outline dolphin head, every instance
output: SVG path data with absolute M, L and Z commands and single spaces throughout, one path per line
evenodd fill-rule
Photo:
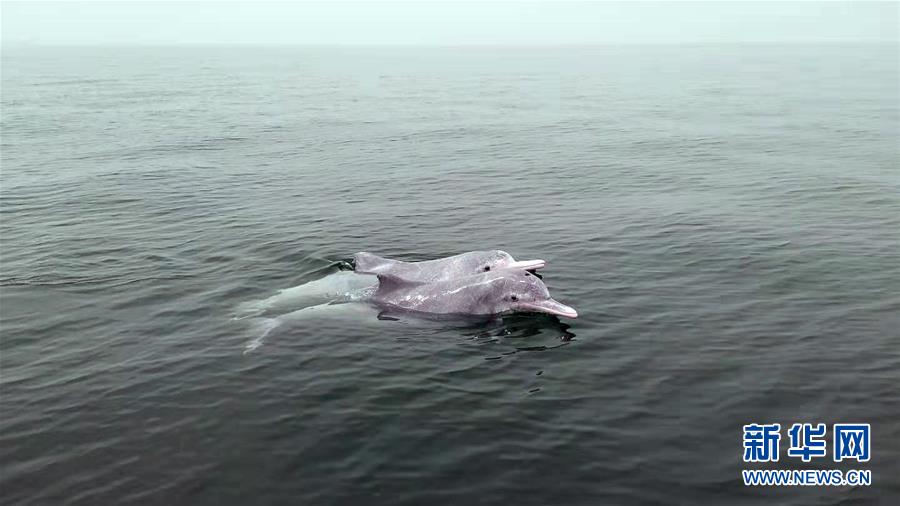
M 517 261 L 508 252 L 498 250 L 472 252 L 462 255 L 461 262 L 465 264 L 468 270 L 473 274 L 492 271 L 502 269 L 513 269 L 534 270 L 539 269 L 545 266 L 546 262 L 538 259 L 534 260 Z
M 492 295 L 495 301 L 497 313 L 509 311 L 532 312 L 538 312 L 571 318 L 577 318 L 577 310 L 551 298 L 546 285 L 535 275 L 521 269 L 508 269 L 503 272 L 504 282 L 497 285 L 495 291 Z
M 577 318 L 577 312 L 572 308 L 552 299 L 547 288 L 537 275 L 525 270 L 515 269 L 498 269 L 436 282 L 417 281 L 391 274 L 378 274 L 379 286 L 372 296 L 374 303 L 422 313 L 450 315 L 493 315 L 512 312 L 540 312 L 570 318 Z

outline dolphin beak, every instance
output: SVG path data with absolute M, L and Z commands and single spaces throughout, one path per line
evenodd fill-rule
M 516 261 L 511 263 L 506 267 L 527 270 L 534 270 L 539 269 L 544 267 L 546 263 L 544 260 L 536 259 L 538 260 L 532 260 Z
M 577 318 L 578 315 L 575 309 L 552 299 L 545 299 L 547 300 L 524 303 L 520 303 L 520 307 L 527 310 L 545 313 L 570 318 Z

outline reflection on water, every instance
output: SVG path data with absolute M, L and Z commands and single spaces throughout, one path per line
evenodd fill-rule
M 541 351 L 568 345 L 575 337 L 575 333 L 570 331 L 571 325 L 560 321 L 558 317 L 552 315 L 534 314 L 512 314 L 502 316 L 484 327 L 462 335 L 469 335 L 477 339 L 502 339 L 505 343 L 512 344 L 516 351 Z

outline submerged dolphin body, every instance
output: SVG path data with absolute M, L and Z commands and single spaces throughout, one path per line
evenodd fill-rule
M 545 260 L 517 261 L 506 252 L 498 250 L 468 252 L 440 259 L 416 262 L 407 262 L 385 258 L 365 252 L 354 254 L 354 271 L 363 274 L 389 275 L 408 281 L 428 283 L 447 281 L 457 278 L 504 269 L 536 270 L 545 266 Z
M 347 271 L 339 271 L 318 279 L 293 287 L 280 290 L 276 293 L 264 299 L 242 303 L 237 309 L 235 319 L 242 319 L 250 317 L 285 313 L 312 306 L 337 302 L 348 302 L 365 299 L 377 286 L 378 282 L 375 276 L 362 275 Z
M 577 318 L 576 310 L 551 298 L 545 284 L 536 276 L 522 269 L 492 270 L 487 272 L 431 283 L 416 282 L 391 274 L 378 274 L 379 286 L 370 300 L 379 306 L 432 315 L 465 315 L 486 316 L 512 312 L 539 312 L 571 318 Z

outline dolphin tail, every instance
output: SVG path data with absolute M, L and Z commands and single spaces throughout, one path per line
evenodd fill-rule
M 267 336 L 276 328 L 280 325 L 281 321 L 279 318 L 260 318 L 254 323 L 256 323 L 255 327 L 259 335 L 251 340 L 245 345 L 244 354 L 250 353 L 260 347 Z

